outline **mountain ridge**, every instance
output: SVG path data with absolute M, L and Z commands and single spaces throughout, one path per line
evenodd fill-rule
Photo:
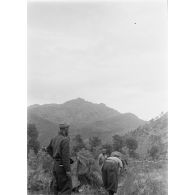
M 114 109 L 109 107 L 102 103 L 98 104 L 87 101 L 81 98 L 77 98 L 60 104 L 54 104 L 32 105 L 28 107 L 28 122 L 33 121 L 38 127 L 41 133 L 40 140 L 41 143 L 46 143 L 47 141 L 44 141 L 44 137 L 48 141 L 48 137 L 51 138 L 58 129 L 58 124 L 65 122 L 70 124 L 70 132 L 72 136 L 76 134 L 81 134 L 85 140 L 86 139 L 92 136 L 99 136 L 103 141 L 107 141 L 113 134 L 117 134 L 125 133 L 126 131 L 134 129 L 141 125 L 147 122 L 139 118 L 135 115 L 131 113 L 125 113 L 123 114 Z M 45 123 L 51 124 L 51 126 Z M 52 131 L 51 127 L 53 128 L 54 130 Z M 47 132 L 47 128 L 49 129 Z
M 67 122 L 71 124 L 72 123 L 76 123 L 83 122 L 83 119 L 88 122 L 92 122 L 96 120 L 103 119 L 106 117 L 110 117 L 121 113 L 109 107 L 108 107 L 104 104 L 97 104 L 86 101 L 85 100 L 81 98 L 77 98 L 66 102 L 61 104 L 46 104 L 38 106 L 33 106 L 28 107 L 28 111 L 29 111 L 36 114 L 41 117 L 49 120 L 56 123 L 60 123 Z M 82 116 L 79 116 L 81 112 Z

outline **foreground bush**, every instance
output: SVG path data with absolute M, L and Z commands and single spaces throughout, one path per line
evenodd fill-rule
M 168 194 L 167 189 L 167 179 L 166 174 L 165 174 L 167 170 L 166 165 L 167 167 L 166 162 L 161 163 L 149 163 L 143 162 L 138 164 L 134 163 L 129 168 L 128 173 L 122 185 L 119 189 L 117 195 L 166 195 Z
M 47 153 L 40 151 L 39 151 L 37 155 L 31 150 L 28 155 L 28 186 L 27 186 L 29 191 L 49 191 L 50 183 L 52 179 L 52 160 Z
M 159 156 L 159 150 L 160 152 L 159 146 L 152 146 L 151 149 L 148 150 L 148 153 L 150 157 L 154 160 L 158 160 Z
M 84 185 L 88 185 L 95 189 L 100 189 L 103 183 L 102 181 L 100 169 L 98 165 L 97 160 L 95 160 L 93 154 L 89 151 L 84 149 L 77 153 L 77 166 L 76 175 L 78 176 L 80 183 L 83 183 Z

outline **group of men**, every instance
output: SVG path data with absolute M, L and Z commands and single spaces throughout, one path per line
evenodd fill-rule
M 59 127 L 59 132 L 57 136 L 53 138 L 47 148 L 47 151 L 54 161 L 53 170 L 53 178 L 52 185 L 54 193 L 54 195 L 70 195 L 72 191 L 71 167 L 71 165 L 69 143 L 69 125 L 67 124 L 60 124 Z M 112 195 L 117 192 L 118 184 L 118 176 L 123 166 L 123 164 L 120 158 L 116 156 L 108 156 L 106 150 L 103 150 L 98 159 L 99 164 L 101 168 L 102 174 L 102 178 L 104 187 L 107 191 L 109 195 Z

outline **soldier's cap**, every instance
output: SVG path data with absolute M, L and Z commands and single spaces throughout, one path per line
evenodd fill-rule
M 70 125 L 66 123 L 62 123 L 64 124 L 59 124 L 59 128 L 61 129 L 68 128 Z

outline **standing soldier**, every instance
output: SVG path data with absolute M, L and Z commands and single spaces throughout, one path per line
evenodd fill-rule
M 72 180 L 70 174 L 71 169 L 70 168 L 70 158 L 69 143 L 69 139 L 68 135 L 69 125 L 65 124 L 60 124 L 59 126 L 60 130 L 57 136 L 52 139 L 48 147 L 47 146 L 47 151 L 54 160 L 53 173 L 53 182 L 54 194 L 57 195 L 70 195 L 72 190 Z

